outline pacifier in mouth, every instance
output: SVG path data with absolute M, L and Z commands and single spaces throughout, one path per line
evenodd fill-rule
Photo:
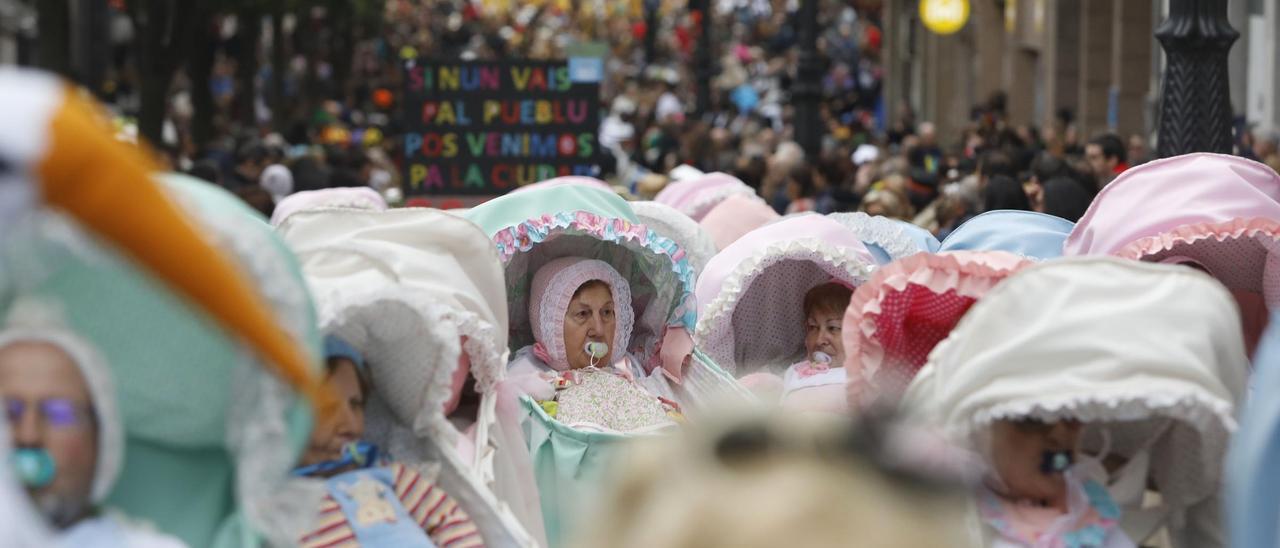
M 826 353 L 821 351 L 815 351 L 811 356 L 811 361 L 816 364 L 830 364 L 832 361 L 832 357 Z
M 584 344 L 583 350 L 590 358 L 590 366 L 595 367 L 599 362 L 607 357 L 609 353 L 609 344 L 602 342 L 588 342 Z
M 56 464 L 46 450 L 38 448 L 21 448 L 15 450 L 11 458 L 11 464 L 21 482 L 27 487 L 37 489 L 44 487 L 50 484 L 54 478 L 56 470 Z
M 1040 466 L 1041 472 L 1046 475 L 1061 473 L 1068 469 L 1071 465 L 1073 460 L 1070 452 L 1064 451 L 1045 451 L 1042 455 L 1042 460 Z

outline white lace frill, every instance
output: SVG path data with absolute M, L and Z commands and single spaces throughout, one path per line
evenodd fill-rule
M 506 349 L 496 349 L 494 327 L 469 311 L 446 306 L 426 293 L 396 287 L 356 293 L 322 295 L 321 324 L 326 332 L 334 333 L 361 350 L 369 366 L 374 387 L 368 405 L 366 436 L 398 461 L 424 470 L 432 463 L 444 466 L 439 485 L 458 499 L 479 526 L 487 542 L 525 546 L 533 544 L 509 508 L 491 494 L 496 479 L 492 455 L 499 449 L 493 435 L 496 384 L 505 377 Z M 467 352 L 481 399 L 476 425 L 474 460 L 464 463 L 456 449 L 463 437 L 443 413 L 443 404 L 453 396 L 452 381 L 462 351 Z M 459 345 L 462 337 L 467 337 L 465 345 Z
M 803 332 L 801 326 L 803 318 L 784 318 L 789 321 L 779 322 L 778 310 L 764 310 L 770 316 L 744 319 L 746 323 L 762 329 L 782 323 L 793 323 L 801 339 L 797 341 L 764 341 L 757 337 L 742 337 L 734 313 L 749 295 L 764 295 L 776 300 L 784 300 L 795 305 L 788 308 L 800 310 L 804 294 L 815 285 L 834 278 L 854 288 L 867 280 L 873 268 L 854 254 L 815 238 L 804 238 L 773 243 L 759 250 L 755 254 L 739 263 L 723 282 L 717 295 L 701 312 L 694 337 L 696 345 L 731 375 L 745 374 L 749 371 L 739 371 L 737 340 L 751 339 L 754 343 L 777 348 L 795 346 L 802 342 Z M 786 278 L 777 282 L 790 285 L 774 287 L 757 287 L 754 282 L 773 267 L 788 262 L 807 262 L 824 273 L 826 280 L 811 273 L 802 279 Z M 778 368 L 785 368 L 795 361 L 794 353 L 782 352 L 788 356 L 778 356 Z
M 1049 392 L 1030 398 L 1019 398 L 974 411 L 967 417 L 952 417 L 949 434 L 958 441 L 969 443 L 979 438 L 992 423 L 1005 419 L 1033 418 L 1046 422 L 1076 420 L 1088 425 L 1081 437 L 1086 452 L 1096 452 L 1109 443 L 1112 454 L 1127 458 L 1147 446 L 1151 459 L 1149 475 L 1161 495 L 1162 504 L 1173 527 L 1182 527 L 1187 509 L 1217 492 L 1221 483 L 1222 466 L 1231 436 L 1237 426 L 1230 403 L 1202 393 L 1186 391 L 1180 394 L 1125 393 L 1053 394 Z M 1166 430 L 1155 440 L 1150 437 L 1161 431 L 1160 424 L 1172 420 L 1174 426 Z M 1105 442 L 1093 430 L 1107 430 L 1110 439 Z M 937 350 L 945 352 L 945 340 Z
M 709 191 L 699 193 L 695 199 L 681 207 L 681 211 L 695 221 L 700 220 L 716 206 L 731 196 L 739 195 L 764 203 L 762 199 L 756 194 L 755 190 L 743 183 L 725 185 Z
M 500 351 L 488 342 L 496 339 L 493 327 L 473 313 L 444 305 L 427 293 L 396 287 L 359 292 L 335 291 L 318 297 L 322 330 L 339 336 L 360 350 L 369 363 L 376 395 L 386 399 L 397 420 L 408 426 L 418 435 L 434 436 L 450 446 L 457 442 L 459 434 L 443 415 L 443 406 L 452 396 L 452 381 L 462 349 L 460 342 L 462 335 L 468 338 L 466 348 L 477 383 L 476 389 L 483 397 L 493 393 L 495 385 L 505 374 L 504 349 Z
M 236 462 L 236 491 L 246 522 L 275 545 L 289 545 L 312 527 L 315 518 L 314 503 L 322 493 L 313 487 L 288 475 L 297 462 L 291 444 L 288 421 L 298 397 L 256 357 L 241 349 L 241 364 L 233 374 L 230 406 L 227 412 L 227 445 Z M 218 248 L 231 250 L 270 303 L 280 322 L 296 340 L 303 340 L 314 328 L 315 320 L 309 296 L 290 254 L 281 241 L 264 226 L 247 222 L 239 212 L 207 210 L 197 201 L 180 192 L 170 192 L 171 196 L 211 230 L 207 231 Z
M 827 216 L 852 230 L 860 240 L 876 246 L 883 250 L 892 260 L 897 260 L 925 250 L 918 248 L 914 240 L 893 220 L 878 216 L 871 216 L 862 212 L 852 212 L 850 213 L 834 213 Z

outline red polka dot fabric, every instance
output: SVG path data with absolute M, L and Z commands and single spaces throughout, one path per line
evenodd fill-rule
M 929 354 L 937 344 L 946 338 L 970 307 L 976 302 L 975 298 L 958 295 L 953 289 L 939 295 L 925 286 L 909 285 L 902 291 L 888 294 L 880 303 L 881 313 L 875 317 L 876 337 L 884 351 L 884 359 L 873 381 L 880 387 L 905 387 L 924 364 Z

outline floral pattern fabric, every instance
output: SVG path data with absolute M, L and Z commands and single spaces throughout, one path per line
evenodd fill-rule
M 593 427 L 618 432 L 633 432 L 673 424 L 678 411 L 674 405 L 645 391 L 627 373 L 591 368 L 565 372 L 549 380 L 556 390 L 554 410 L 556 419 L 565 425 Z M 543 402 L 544 410 L 549 407 Z

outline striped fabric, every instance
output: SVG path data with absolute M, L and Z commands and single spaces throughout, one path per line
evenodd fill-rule
M 485 546 L 478 529 L 463 509 L 441 489 L 424 478 L 417 472 L 398 463 L 388 465 L 395 479 L 395 491 L 410 517 L 417 521 L 434 544 L 441 548 L 476 548 Z M 360 546 L 351 527 L 337 502 L 330 496 L 326 496 L 319 509 L 320 516 L 316 529 L 302 538 L 300 543 L 303 548 L 354 548 Z

